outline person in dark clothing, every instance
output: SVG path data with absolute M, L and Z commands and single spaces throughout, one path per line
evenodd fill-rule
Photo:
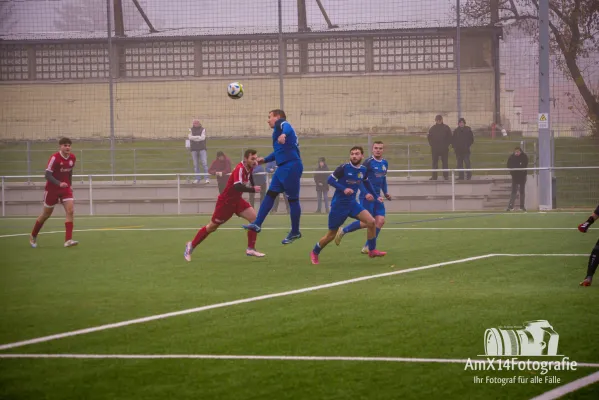
M 593 276 L 597 269 L 599 265 L 599 241 L 597 241 L 589 257 L 586 277 L 580 284 L 580 286 L 591 286 Z M 578 226 L 578 230 L 583 233 L 586 233 L 591 225 L 599 218 L 599 204 L 593 213 L 587 220 Z
M 201 179 L 199 166 L 202 165 L 204 172 L 203 174 L 208 174 L 207 159 L 206 132 L 198 119 L 194 119 L 192 122 L 192 126 L 189 130 L 188 138 L 190 142 L 190 150 L 194 167 L 194 171 L 197 175 L 193 183 L 199 183 Z M 209 177 L 206 175 L 205 178 L 205 183 L 209 183 Z
M 470 148 L 474 141 L 474 136 L 470 127 L 466 126 L 466 122 L 464 118 L 459 118 L 458 127 L 453 131 L 452 144 L 456 155 L 457 165 L 457 169 L 463 169 L 465 164 L 466 169 L 471 169 L 470 154 Z M 459 171 L 457 180 L 464 180 L 464 171 Z M 466 171 L 466 180 L 470 180 L 472 175 L 472 171 Z
M 322 172 L 320 173 L 314 173 L 314 180 L 316 184 L 317 202 L 317 208 L 316 212 L 321 214 L 322 210 L 322 202 L 324 201 L 325 210 L 328 215 L 329 209 L 328 190 L 329 186 L 327 182 L 329 174 L 328 172 Z M 325 158 L 321 157 L 318 161 L 317 171 L 329 171 Z
M 448 157 L 449 147 L 452 141 L 452 133 L 450 128 L 443 123 L 443 119 L 441 115 L 437 115 L 435 118 L 435 124 L 430 129 L 427 137 L 432 153 L 432 169 L 438 169 L 438 159 L 441 158 L 443 169 L 448 169 Z M 446 181 L 449 179 L 449 172 L 444 170 L 443 175 Z M 437 171 L 434 171 L 430 180 L 437 180 Z
M 259 186 L 261 188 L 260 192 L 260 200 L 259 204 L 261 204 L 263 200 L 264 195 L 267 191 L 266 181 L 267 182 L 265 170 L 264 165 L 259 165 L 253 168 L 252 173 L 255 186 Z M 255 193 L 249 192 L 249 202 L 254 209 L 255 197 Z
M 212 163 L 209 169 L 209 174 L 216 176 L 218 185 L 219 193 L 222 193 L 226 186 L 229 178 L 228 175 L 231 171 L 231 163 L 229 158 L 221 151 L 217 152 L 217 157 Z
M 519 191 L 520 197 L 520 208 L 522 211 L 526 211 L 525 204 L 525 186 L 527 178 L 527 170 L 512 170 L 510 173 L 512 177 L 512 187 L 511 194 L 507 211 L 512 211 L 517 192 Z M 513 169 L 526 168 L 528 167 L 528 157 L 520 147 L 516 147 L 513 153 L 509 158 L 507 164 L 507 168 Z

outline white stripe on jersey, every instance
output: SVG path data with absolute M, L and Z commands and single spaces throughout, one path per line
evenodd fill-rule
M 243 168 L 239 168 L 239 175 L 238 180 L 235 181 L 234 184 L 241 183 L 243 183 L 243 174 L 244 168 L 242 167 Z
M 53 155 L 50 159 L 47 166 L 46 171 L 48 171 L 53 172 L 53 165 L 55 161 L 55 156 Z

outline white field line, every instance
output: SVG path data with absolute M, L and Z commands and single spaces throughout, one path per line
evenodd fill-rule
M 567 214 L 589 214 L 589 211 L 564 211 L 538 212 L 530 211 L 526 213 L 498 211 L 493 212 L 482 211 L 478 212 L 450 212 L 428 213 L 420 213 L 416 212 L 408 213 L 387 213 L 386 216 L 436 216 L 452 218 L 460 216 L 495 215 L 507 215 L 518 216 L 542 214 L 550 214 L 554 215 Z M 194 217 L 210 217 L 212 213 L 201 213 L 199 214 L 180 214 L 155 216 L 153 215 L 114 215 L 92 216 L 87 215 L 77 216 L 77 220 L 88 219 L 92 220 L 101 219 L 146 219 L 150 217 L 153 219 L 176 219 Z M 23 216 L 5 217 L 0 217 L 0 220 L 33 220 L 35 216 L 21 215 Z M 301 217 L 316 217 L 323 218 L 327 215 L 312 213 L 304 213 Z M 287 214 L 275 214 L 270 217 L 278 216 L 287 218 Z
M 266 360 L 289 361 L 351 361 L 384 362 L 423 363 L 460 364 L 465 364 L 469 361 L 473 364 L 480 364 L 489 365 L 488 359 L 455 359 L 433 358 L 399 357 L 377 357 L 343 356 L 297 356 L 275 355 L 226 355 L 204 354 L 54 354 L 0 353 L 0 358 L 11 359 L 212 359 L 235 360 Z M 577 363 L 578 367 L 599 368 L 599 363 Z M 505 363 L 507 360 L 494 360 L 493 364 Z
M 567 230 L 577 230 L 577 228 L 571 228 L 567 227 L 561 228 L 554 228 L 550 227 L 546 228 L 540 227 L 516 227 L 512 228 L 506 227 L 461 227 L 396 227 L 385 227 L 384 230 L 411 231 L 434 231 L 438 230 L 463 231 L 515 231 L 519 230 L 528 231 Z M 196 227 L 155 228 L 110 228 L 110 227 L 75 230 L 73 232 L 83 233 L 87 232 L 124 231 L 176 231 L 197 230 L 201 227 Z M 0 238 L 4 238 L 28 236 L 31 233 L 12 234 L 0 235 Z M 326 231 L 326 227 L 302 227 L 301 230 L 313 230 Z M 266 227 L 261 230 L 280 230 L 289 231 L 288 227 Z M 57 234 L 63 234 L 64 230 L 56 231 L 39 232 L 40 235 Z M 242 228 L 222 227 L 218 231 L 227 230 L 243 231 Z
M 569 383 L 544 393 L 531 399 L 532 400 L 552 400 L 557 399 L 569 393 L 571 393 L 584 387 L 590 385 L 594 383 L 599 382 L 599 371 L 592 374 Z
M 349 284 L 374 279 L 434 268 L 493 257 L 493 253 L 484 255 L 444 262 L 418 267 L 378 274 L 365 276 L 326 284 L 288 291 L 214 304 L 183 310 L 161 314 L 104 325 L 57 334 L 16 342 L 0 345 L 0 350 L 11 349 L 37 343 L 47 342 L 68 337 L 80 335 L 147 322 L 220 308 L 259 301 L 274 298 L 304 293 Z

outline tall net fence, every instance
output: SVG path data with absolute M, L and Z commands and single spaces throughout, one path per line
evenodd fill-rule
M 531 1 L 513 2 L 472 0 L 459 3 L 454 0 L 345 0 L 166 1 L 162 0 L 0 0 L 0 103 L 0 137 L 3 141 L 1 175 L 33 174 L 41 171 L 57 137 L 67 136 L 78 139 L 74 148 L 79 160 L 77 174 L 191 172 L 192 161 L 184 143 L 193 119 L 198 118 L 207 132 L 209 163 L 219 150 L 238 160 L 244 148 L 255 147 L 266 153 L 270 131 L 266 122 L 268 111 L 282 106 L 299 134 L 306 165 L 316 165 L 318 157 L 328 157 L 332 166 L 346 158 L 343 149 L 357 143 L 367 147 L 376 139 L 384 140 L 394 169 L 429 169 L 431 152 L 426 136 L 438 113 L 453 130 L 461 116 L 476 134 L 471 156 L 474 168 L 503 168 L 514 147 L 524 147 L 536 167 L 537 153 L 539 87 L 537 10 Z M 559 47 L 559 36 L 552 35 L 550 122 L 554 137 L 554 166 L 598 166 L 599 144 L 592 138 L 599 86 L 598 52 L 583 28 L 581 41 L 586 50 L 574 57 L 577 70 Z M 557 206 L 589 206 L 599 197 L 599 182 L 594 173 L 556 172 Z M 571 37 L 555 11 L 572 12 L 567 2 L 553 5 L 552 21 L 565 38 Z M 242 81 L 246 93 L 241 101 L 230 100 L 225 93 L 228 82 Z M 580 17 L 581 28 L 598 12 L 589 7 L 589 16 Z M 451 153 L 449 166 L 455 168 L 455 156 Z M 430 173 L 413 173 L 409 176 L 424 177 Z

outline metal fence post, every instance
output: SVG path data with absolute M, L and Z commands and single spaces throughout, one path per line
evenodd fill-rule
M 410 164 L 411 166 L 410 159 L 410 144 L 408 144 L 407 151 L 407 158 L 408 166 L 407 164 L 408 171 L 408 175 L 407 176 L 409 180 L 411 176 L 411 172 L 410 171 L 411 169 Z
M 5 180 L 4 175 L 1 179 L 1 186 L 2 204 L 2 217 L 6 216 L 5 215 L 5 187 L 4 182 L 5 184 Z
M 456 212 L 455 211 L 455 170 L 451 170 L 451 176 L 452 194 L 452 211 Z
M 84 159 L 83 154 L 84 156 L 84 149 L 80 150 L 80 158 L 81 174 L 85 174 L 84 173 Z M 83 175 L 81 177 L 81 183 L 83 183 Z
M 30 141 L 27 141 L 26 143 L 27 149 L 26 153 L 27 159 L 27 175 L 30 175 L 31 175 L 31 145 Z M 30 177 L 28 176 L 27 181 L 29 184 L 30 182 Z
M 177 213 L 180 214 L 181 214 L 181 205 L 180 186 L 180 174 L 177 174 Z
M 134 147 L 133 152 L 133 182 L 135 185 L 136 181 L 136 150 Z
M 92 180 L 92 175 L 88 175 L 89 191 L 89 209 L 90 207 L 89 215 L 94 215 L 93 210 L 93 199 Z

